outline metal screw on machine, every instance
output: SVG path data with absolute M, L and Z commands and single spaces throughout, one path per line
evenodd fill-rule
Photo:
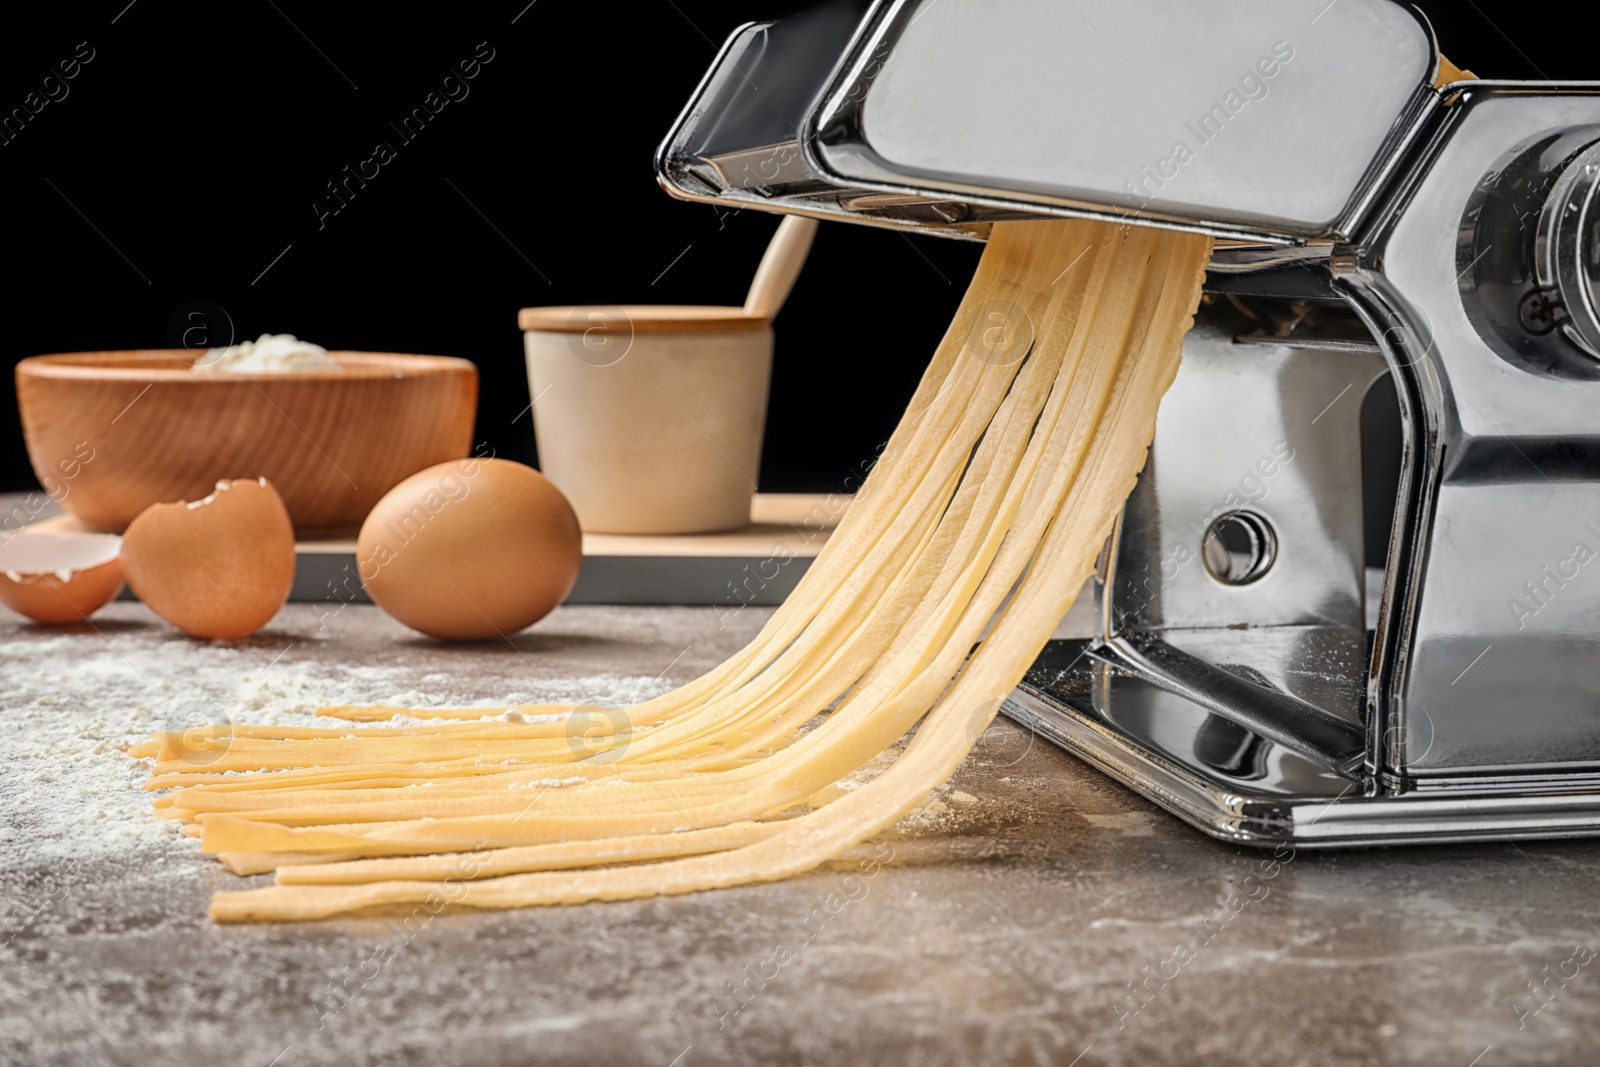
M 1541 214 L 1536 239 L 1536 265 L 1539 282 L 1544 291 L 1559 301 L 1565 313 L 1562 324 L 1565 334 L 1587 354 L 1600 360 L 1600 312 L 1597 308 L 1597 296 L 1600 292 L 1600 211 L 1595 208 L 1600 187 L 1600 143 L 1594 143 L 1577 155 L 1559 177 Z
M 1518 319 L 1524 329 L 1534 336 L 1543 336 L 1555 328 L 1560 318 L 1560 309 L 1543 290 L 1535 289 L 1526 294 L 1518 307 Z

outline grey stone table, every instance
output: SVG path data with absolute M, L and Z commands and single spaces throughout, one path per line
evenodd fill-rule
M 415 638 L 370 607 L 291 605 L 263 634 L 229 646 L 187 641 L 134 604 L 113 604 L 88 626 L 61 633 L 0 619 L 0 907 L 0 1063 L 38 1065 L 293 1065 L 830 1064 L 1434 1064 L 1453 1067 L 1594 1062 L 1600 1038 L 1599 844 L 1579 841 L 1273 856 L 1212 842 L 1011 723 L 997 722 L 939 800 L 845 864 L 785 883 L 676 898 L 545 910 L 438 916 L 409 930 L 384 919 L 220 928 L 204 918 L 210 892 L 239 884 L 183 839 L 145 821 L 139 769 L 117 751 L 122 740 L 206 710 L 246 719 L 331 700 L 400 698 L 444 702 L 598 689 L 606 699 L 629 700 L 708 669 L 757 630 L 762 610 L 565 608 L 536 628 L 497 646 L 440 645 Z

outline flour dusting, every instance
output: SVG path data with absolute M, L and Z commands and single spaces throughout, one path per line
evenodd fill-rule
M 462 700 L 462 692 L 484 690 L 482 678 L 429 670 L 407 663 L 349 665 L 294 657 L 296 644 L 319 642 L 317 636 L 282 636 L 279 657 L 266 641 L 236 645 L 196 642 L 159 628 L 119 630 L 107 623 L 100 634 L 81 628 L 57 634 L 30 628 L 0 633 L 0 675 L 6 682 L 0 713 L 0 869 L 51 866 L 137 853 L 153 868 L 194 875 L 196 865 L 164 863 L 166 859 L 194 853 L 197 843 L 176 833 L 176 824 L 152 816 L 147 764 L 123 755 L 124 747 L 161 730 L 179 730 L 212 722 L 330 725 L 313 714 L 318 705 L 382 703 L 417 707 L 562 702 L 627 705 L 651 698 L 672 687 L 661 678 L 599 676 L 523 677 L 523 689 L 496 694 L 497 700 Z

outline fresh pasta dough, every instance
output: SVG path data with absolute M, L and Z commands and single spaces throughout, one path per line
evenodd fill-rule
M 753 884 L 806 872 L 892 825 L 952 774 L 1039 652 L 1085 580 L 1145 459 L 1160 398 L 1174 376 L 1211 250 L 1209 237 L 1085 220 L 996 223 L 969 290 L 885 452 L 823 552 L 753 642 L 716 669 L 666 695 L 622 710 L 563 705 L 417 710 L 383 706 L 322 708 L 332 727 L 225 727 L 157 737 L 132 751 L 153 761 L 158 813 L 198 828 L 202 848 L 241 874 L 276 870 L 276 885 L 215 895 L 209 914 L 219 922 L 298 921 L 434 904 L 481 910 L 635 898 Z M 833 787 L 885 761 L 888 766 L 851 789 Z

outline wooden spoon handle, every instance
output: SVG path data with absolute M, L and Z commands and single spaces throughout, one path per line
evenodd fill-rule
M 744 306 L 745 314 L 773 319 L 787 298 L 805 262 L 818 225 L 817 220 L 797 215 L 787 215 L 781 221 L 765 252 L 751 285 Z

